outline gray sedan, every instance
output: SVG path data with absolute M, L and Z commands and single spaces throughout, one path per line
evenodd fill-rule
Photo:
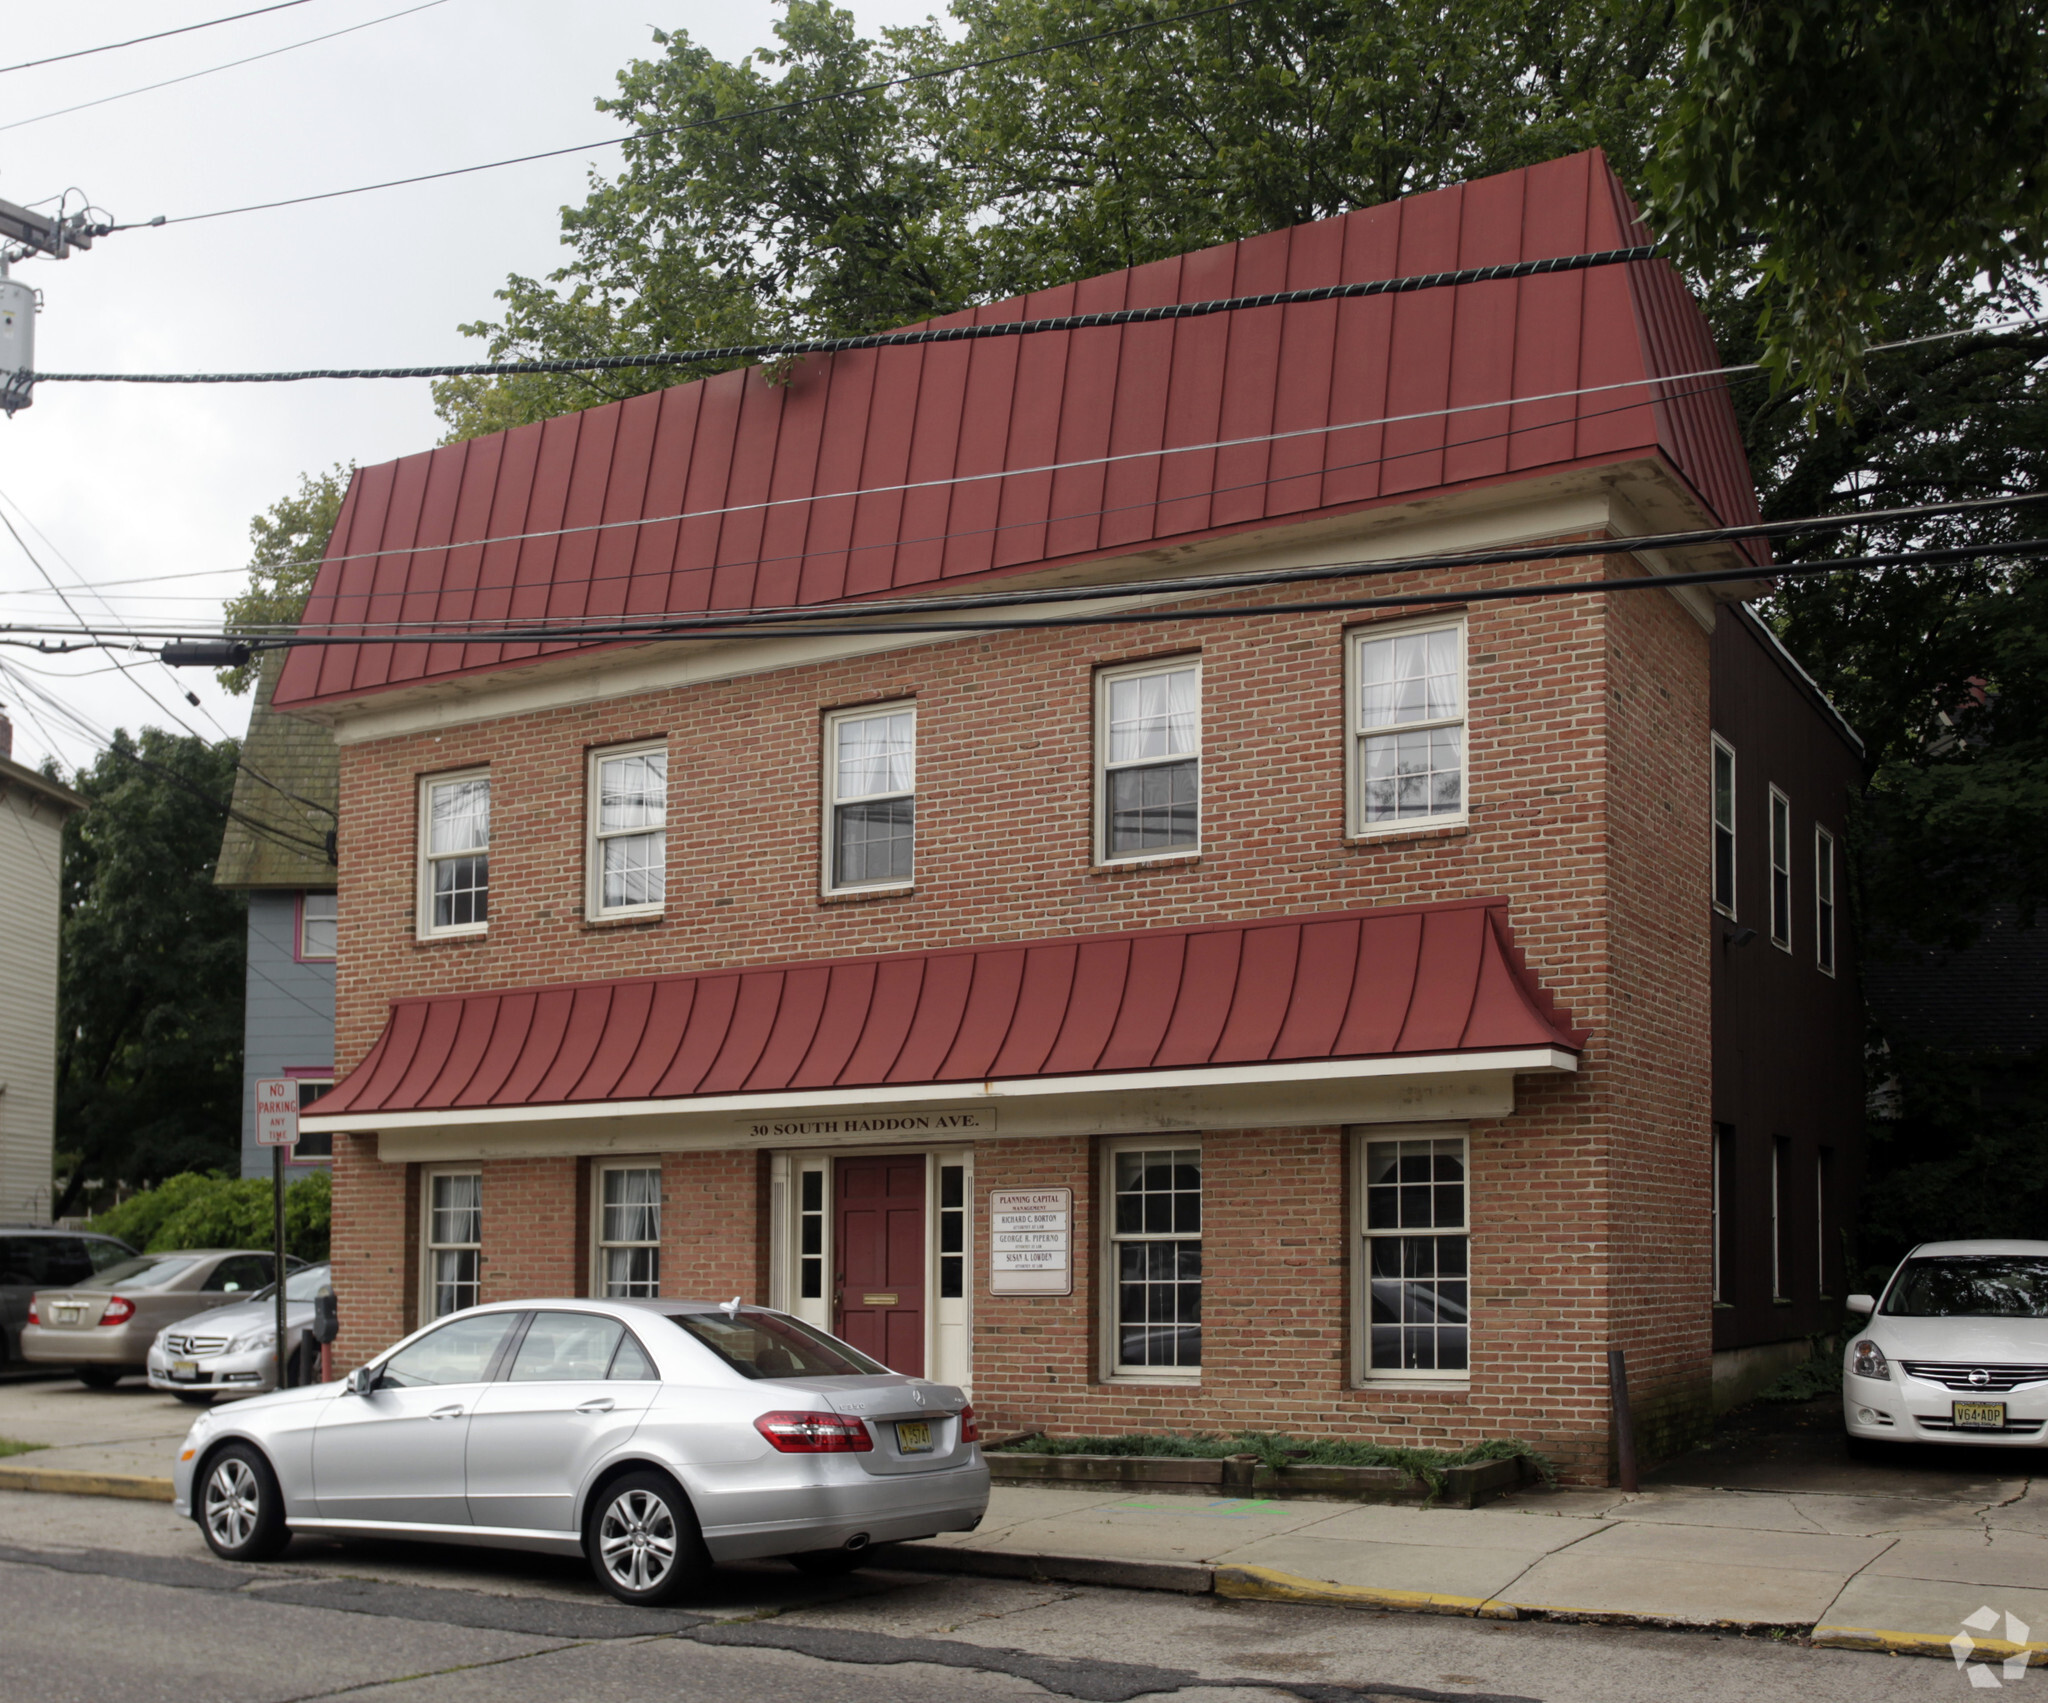
M 163 1326 L 192 1314 L 239 1302 L 271 1282 L 274 1264 L 272 1253 L 247 1250 L 195 1249 L 169 1253 L 135 1255 L 62 1288 L 38 1290 L 32 1298 L 28 1320 L 20 1334 L 20 1356 L 30 1362 L 73 1366 L 78 1378 L 92 1388 L 110 1388 L 127 1374 L 145 1372 L 150 1346 Z M 287 1256 L 288 1271 L 304 1263 Z
M 190 1404 L 204 1404 L 217 1395 L 251 1395 L 275 1388 L 277 1368 L 274 1283 L 229 1306 L 193 1314 L 164 1327 L 148 1349 L 147 1378 L 151 1389 L 173 1393 Z M 286 1282 L 286 1383 L 309 1384 L 317 1371 L 318 1345 L 306 1337 L 314 1318 L 317 1296 L 331 1291 L 330 1269 L 325 1263 L 293 1271 Z
M 787 1313 L 729 1303 L 563 1299 L 490 1304 L 437 1321 L 337 1383 L 261 1395 L 199 1416 L 180 1451 L 173 1478 L 176 1509 L 196 1521 L 214 1553 L 238 1562 L 275 1556 L 296 1532 L 414 1538 L 585 1555 L 600 1585 L 627 1603 L 665 1604 L 699 1587 L 713 1562 L 780 1556 L 813 1573 L 850 1571 L 871 1544 L 974 1529 L 985 1511 L 990 1485 L 972 1409 L 960 1389 L 896 1373 Z

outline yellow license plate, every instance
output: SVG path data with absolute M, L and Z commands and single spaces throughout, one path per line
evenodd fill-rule
M 2001 1402 L 1959 1402 L 1952 1404 L 1952 1423 L 1958 1428 L 1977 1428 L 2002 1429 L 2006 1422 L 2006 1404 Z
M 929 1421 L 908 1421 L 896 1423 L 896 1430 L 899 1453 L 907 1455 L 932 1452 L 934 1446 Z
M 172 1362 L 170 1368 L 170 1376 L 175 1379 L 196 1379 L 198 1371 L 195 1361 L 188 1359 L 179 1359 Z

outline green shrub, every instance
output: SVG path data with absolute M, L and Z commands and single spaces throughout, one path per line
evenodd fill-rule
M 185 1172 L 133 1197 L 92 1221 L 90 1228 L 150 1253 L 202 1247 L 269 1249 L 274 1241 L 273 1184 L 267 1179 L 244 1179 Z M 286 1231 L 288 1252 L 308 1261 L 324 1260 L 328 1255 L 331 1214 L 331 1182 L 324 1167 L 288 1184 L 286 1192 Z
M 1824 1353 L 1789 1369 L 1758 1392 L 1756 1400 L 1777 1403 L 1797 1403 L 1840 1393 L 1842 1385 L 1842 1364 L 1839 1354 Z

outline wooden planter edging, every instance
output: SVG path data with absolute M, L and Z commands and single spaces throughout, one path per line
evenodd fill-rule
M 1421 1503 L 1429 1500 L 1429 1486 L 1396 1468 L 1316 1465 L 1261 1466 L 1253 1456 L 1212 1459 L 1094 1455 L 1047 1455 L 994 1452 L 986 1456 L 995 1484 L 1072 1484 L 1164 1493 L 1275 1498 L 1314 1497 L 1376 1503 Z M 1518 1458 L 1445 1468 L 1443 1488 L 1433 1502 L 1438 1507 L 1470 1508 L 1516 1488 L 1523 1479 L 1523 1464 Z

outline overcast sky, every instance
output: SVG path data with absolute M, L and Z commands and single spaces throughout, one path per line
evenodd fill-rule
M 628 60 L 652 54 L 651 29 L 684 30 L 728 60 L 771 39 L 768 0 L 452 0 L 257 62 L 59 117 L 46 114 L 391 15 L 418 0 L 310 0 L 274 14 L 0 77 L 0 198 L 28 205 L 75 186 L 120 221 L 191 214 L 602 139 L 620 128 L 592 107 Z M 492 293 L 508 273 L 543 274 L 560 263 L 559 207 L 582 200 L 590 169 L 616 170 L 617 149 L 594 147 L 560 159 L 301 207 L 114 235 L 60 263 L 28 260 L 13 275 L 43 291 L 35 364 L 47 371 L 201 371 L 423 364 L 484 358 L 455 325 L 493 314 Z M 47 386 L 0 430 L 0 504 L 59 583 L 158 579 L 101 593 L 121 617 L 217 618 L 248 562 L 250 517 L 295 488 L 300 473 L 341 462 L 376 463 L 431 446 L 439 432 L 426 380 L 225 387 Z M 185 723 L 210 737 L 243 731 L 249 702 L 221 693 L 209 674 L 133 657 L 125 674 L 99 653 L 53 659 L 0 651 L 92 730 Z M 1 62 L 10 65 L 250 9 L 264 0 L 127 0 L 9 10 Z M 89 761 L 98 740 L 0 676 L 17 759 L 35 765 L 52 749 L 66 769 Z M 9 621 L 65 616 L 15 542 L 0 530 L 0 607 Z M 939 8 L 930 0 L 857 0 L 863 28 L 913 21 Z M 109 605 L 74 588 L 80 611 L 104 618 Z

